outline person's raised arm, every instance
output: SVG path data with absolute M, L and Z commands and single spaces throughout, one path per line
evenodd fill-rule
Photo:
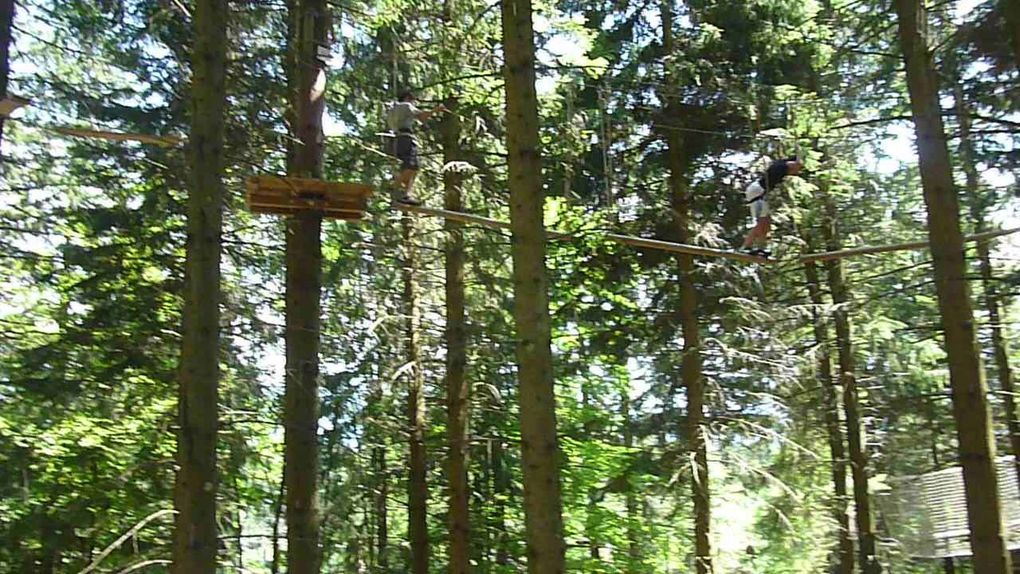
M 422 111 L 417 111 L 416 118 L 420 121 L 424 122 L 431 118 L 434 114 L 448 111 L 446 107 L 441 103 L 430 110 Z

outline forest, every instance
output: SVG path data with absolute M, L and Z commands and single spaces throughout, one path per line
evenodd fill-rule
M 0 574 L 620 573 L 704 574 L 1005 573 L 1020 571 L 1020 426 L 1013 385 L 1020 322 L 1020 0 L 0 0 Z

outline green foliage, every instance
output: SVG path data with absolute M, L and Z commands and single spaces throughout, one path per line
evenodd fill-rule
M 880 3 L 758 0 L 751 2 L 693 1 L 674 6 L 677 56 L 664 57 L 659 6 L 600 1 L 537 3 L 538 59 L 547 225 L 567 235 L 550 243 L 548 258 L 569 567 L 578 572 L 680 572 L 692 569 L 692 509 L 676 258 L 669 254 L 610 243 L 606 231 L 676 241 L 664 141 L 674 133 L 685 156 L 684 189 L 692 195 L 692 242 L 724 249 L 740 243 L 748 216 L 741 191 L 767 159 L 795 152 L 807 157 L 807 172 L 771 194 L 779 254 L 826 250 L 821 231 L 834 215 L 841 245 L 885 244 L 924 237 L 924 208 L 905 124 L 893 119 L 907 110 L 895 39 Z M 182 150 L 59 137 L 43 127 L 69 123 L 137 133 L 186 134 L 191 29 L 187 2 L 20 2 L 12 90 L 36 100 L 21 119 L 6 122 L 0 217 L 0 502 L 0 571 L 79 572 L 109 543 L 153 513 L 172 506 L 177 357 L 187 168 Z M 751 267 L 699 258 L 695 267 L 706 384 L 717 572 L 822 572 L 831 562 L 835 540 L 830 467 L 811 321 L 834 310 L 811 308 L 797 265 Z M 242 209 L 244 177 L 284 171 L 289 140 L 282 55 L 287 24 L 283 3 L 231 5 L 223 324 L 220 516 L 223 571 L 270 572 L 279 517 L 282 445 L 283 224 Z M 406 568 L 406 365 L 401 327 L 399 221 L 379 193 L 362 223 L 324 225 L 321 468 L 324 572 L 403 572 Z M 402 88 L 414 87 L 425 104 L 446 100 L 462 120 L 466 211 L 495 218 L 508 218 L 499 11 L 480 1 L 425 3 L 364 0 L 333 5 L 333 59 L 327 85 L 326 179 L 384 184 L 394 166 L 381 152 L 382 106 Z M 875 483 L 895 491 L 896 477 L 955 465 L 955 448 L 929 255 L 921 250 L 846 261 L 865 430 Z M 520 572 L 526 564 L 508 235 L 467 226 L 468 379 L 472 387 L 470 459 L 472 558 L 480 574 Z M 988 2 L 959 24 L 948 12 L 938 14 L 939 63 L 975 109 L 975 151 L 983 179 L 971 216 L 1006 225 L 1016 216 L 1007 173 L 1018 165 L 1015 113 L 1015 69 L 1005 65 L 1000 16 Z M 445 569 L 446 535 L 442 222 L 422 220 L 414 244 L 420 249 L 430 488 L 429 525 L 436 573 Z M 159 517 L 111 554 L 98 570 L 112 572 L 168 556 L 172 520 Z M 440 205 L 442 166 L 434 124 L 419 131 L 424 167 L 417 186 L 428 205 Z M 881 560 L 894 572 L 931 571 L 889 540 L 880 548 Z M 1007 298 L 1018 284 L 1014 249 L 999 251 L 996 266 Z

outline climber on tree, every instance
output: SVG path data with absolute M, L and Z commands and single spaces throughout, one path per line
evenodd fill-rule
M 760 178 L 751 183 L 745 190 L 745 199 L 751 210 L 752 217 L 755 221 L 755 225 L 744 240 L 742 248 L 747 250 L 751 254 L 767 257 L 771 254 L 764 247 L 767 240 L 771 225 L 770 209 L 766 196 L 768 192 L 779 186 L 787 175 L 796 175 L 802 171 L 804 163 L 795 156 L 773 161 L 763 173 Z
M 444 105 L 438 105 L 431 110 L 423 111 L 415 107 L 416 97 L 412 91 L 404 91 L 399 96 L 399 101 L 392 103 L 387 110 L 386 119 L 388 128 L 396 134 L 390 142 L 390 154 L 399 159 L 401 163 L 399 172 L 391 184 L 395 192 L 396 201 L 411 204 L 421 203 L 413 196 L 414 184 L 419 167 L 418 148 L 414 133 L 414 126 L 417 121 L 425 122 L 434 114 L 447 111 Z

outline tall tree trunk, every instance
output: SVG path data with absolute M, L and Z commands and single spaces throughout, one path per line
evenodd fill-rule
M 824 403 L 826 427 L 832 464 L 831 470 L 834 492 L 832 508 L 833 517 L 838 527 L 837 560 L 835 574 L 851 574 L 853 570 L 853 544 L 850 533 L 846 484 L 846 454 L 841 426 L 839 398 L 834 386 L 828 329 L 823 315 L 820 310 L 824 304 L 817 266 L 811 261 L 805 265 L 805 274 L 810 298 L 813 308 L 814 335 L 819 349 L 817 365 L 817 379 L 822 391 Z
M 839 368 L 838 379 L 843 388 L 843 403 L 855 507 L 855 517 L 858 545 L 858 564 L 862 574 L 876 574 L 881 571 L 876 554 L 876 541 L 869 489 L 868 459 L 860 420 L 859 395 L 856 383 L 855 361 L 853 354 L 851 328 L 848 312 L 849 295 L 845 282 L 842 260 L 828 260 L 826 264 L 829 287 L 834 306 L 833 315 Z M 834 251 L 840 249 L 836 224 L 836 208 L 831 198 L 825 197 L 826 222 L 823 231 L 827 249 Z
M 286 479 L 282 475 L 276 500 L 274 504 L 274 516 L 272 529 L 270 574 L 278 574 L 280 565 L 281 551 L 279 542 L 280 524 L 284 508 L 285 489 Z
M 386 436 L 381 423 L 384 410 L 384 393 L 382 376 L 381 357 L 376 356 L 369 393 L 366 406 L 365 441 L 371 450 L 371 477 L 369 486 L 374 527 L 372 534 L 375 538 L 369 544 L 369 572 L 388 572 L 388 481 Z
M 227 2 L 223 0 L 199 0 L 195 6 L 194 18 L 196 37 L 193 58 L 191 147 L 190 152 L 192 185 L 188 201 L 188 228 L 181 354 L 179 368 L 179 429 L 177 445 L 178 471 L 175 496 L 176 511 L 173 557 L 173 572 L 181 574 L 216 573 L 218 544 L 216 514 L 216 495 L 218 483 L 216 460 L 218 419 L 220 266 L 224 161 L 224 130 Z
M 977 244 L 978 260 L 985 306 L 990 326 L 994 356 L 1000 391 L 1002 396 L 1015 471 L 1020 483 L 1020 420 L 1016 409 L 1012 371 L 1009 362 L 1009 352 L 1008 345 L 1003 333 L 1000 300 L 990 255 L 990 245 L 986 240 Z M 985 211 L 988 205 L 980 192 L 980 179 L 977 168 L 974 147 L 971 138 L 971 119 L 961 84 L 955 86 L 955 96 L 960 127 L 960 144 L 959 153 L 965 176 L 968 199 L 970 205 L 971 217 L 978 233 L 985 230 Z
M 627 566 L 625 570 L 626 574 L 640 574 L 642 570 L 642 560 L 643 555 L 640 537 L 639 518 L 640 508 L 635 486 L 631 483 L 626 486 L 625 502 L 627 526 L 626 530 L 627 552 Z M 634 438 L 633 423 L 631 411 L 630 391 L 629 384 L 621 398 L 621 407 L 623 423 L 623 441 L 625 449 L 629 452 L 634 448 Z
M 388 556 L 388 496 L 389 496 L 387 471 L 386 448 L 383 444 L 373 448 L 373 466 L 379 482 L 375 495 L 376 538 L 375 543 L 376 564 L 381 572 L 387 572 L 389 567 Z
M 1002 0 L 1004 12 L 1015 60 L 1015 64 L 1020 70 L 1020 0 Z
M 510 562 L 510 537 L 507 526 L 507 501 L 511 495 L 510 491 L 512 478 L 505 464 L 505 450 L 501 434 L 498 430 L 492 444 L 491 461 L 494 497 L 495 501 L 491 531 L 496 532 L 496 556 L 495 563 L 499 566 L 508 566 Z
M 485 437 L 480 457 L 476 459 L 478 470 L 473 476 L 473 491 L 482 500 L 491 502 L 487 504 L 478 505 L 475 512 L 477 527 L 472 533 L 471 550 L 472 562 L 477 565 L 474 570 L 480 574 L 487 574 L 492 571 L 493 563 L 492 557 L 495 550 L 494 535 L 497 531 L 493 526 L 496 500 L 492 486 L 492 429 L 485 424 L 485 417 L 480 417 L 477 436 Z
M 468 471 L 469 437 L 469 387 L 465 374 L 467 360 L 465 310 L 464 247 L 462 223 L 446 219 L 445 226 L 447 232 L 445 269 L 447 370 L 446 374 L 449 493 L 449 573 L 454 574 L 467 574 L 470 569 L 470 527 Z M 444 164 L 461 160 L 460 139 L 461 126 L 459 115 L 450 113 L 445 115 L 440 125 Z M 444 208 L 450 211 L 463 211 L 462 188 L 463 178 L 457 170 L 448 169 L 443 172 L 444 190 Z
M 708 574 L 713 571 L 710 531 L 711 527 L 711 501 L 704 412 L 705 392 L 700 344 L 700 327 L 697 313 L 698 295 L 693 279 L 695 269 L 692 255 L 677 255 L 680 295 L 678 310 L 684 342 L 681 367 L 682 382 L 687 394 L 687 433 L 690 451 L 694 459 L 694 475 L 691 482 L 695 524 L 695 551 L 696 573 Z M 671 204 L 679 243 L 690 242 L 691 195 L 686 177 L 692 159 L 687 154 L 681 132 L 668 126 L 664 132 L 667 148 Z M 663 48 L 668 60 L 675 52 L 671 2 L 662 2 Z M 675 95 L 668 95 L 666 99 L 666 118 L 680 118 L 679 103 Z M 666 86 L 671 87 L 676 83 L 672 71 L 667 67 Z
M 927 206 L 929 234 L 938 296 L 949 366 L 954 418 L 956 422 L 959 454 L 964 480 L 970 530 L 970 542 L 976 571 L 986 574 L 1004 574 L 1009 572 L 1011 559 L 1005 545 L 995 464 L 995 453 L 984 373 L 976 343 L 974 321 L 966 275 L 963 240 L 959 218 L 959 202 L 954 182 L 941 114 L 937 81 L 926 37 L 927 16 L 920 0 L 896 0 L 901 45 L 906 64 L 907 83 L 910 94 L 925 202 Z
M 403 268 L 405 319 L 406 361 L 410 365 L 407 406 L 410 457 L 409 464 L 408 497 L 409 504 L 408 529 L 413 574 L 428 574 L 429 549 L 427 520 L 427 501 L 425 431 L 425 399 L 423 389 L 423 375 L 420 365 L 420 312 L 415 273 L 417 262 L 417 249 L 413 244 L 415 237 L 415 217 L 406 213 L 402 219 L 403 245 L 405 257 Z
M 15 5 L 15 0 L 0 0 L 0 100 L 6 98 L 8 94 L 10 63 L 9 64 L 10 47 L 12 43 L 12 34 Z M 0 115 L 0 144 L 2 146 L 4 122 L 5 118 Z
M 546 234 L 542 218 L 544 198 L 538 128 L 537 97 L 535 89 L 535 53 L 531 0 L 502 0 L 502 12 L 509 182 L 514 294 L 514 316 L 517 329 L 517 352 L 526 539 L 528 551 L 528 571 L 532 574 L 551 574 L 564 572 L 565 550 L 561 511 L 560 454 L 557 432 L 546 267 Z
M 288 574 L 316 574 L 320 567 L 320 516 L 317 497 L 319 466 L 317 431 L 320 407 L 318 393 L 320 330 L 321 263 L 321 213 L 307 211 L 288 218 L 286 244 L 286 380 L 284 402 L 286 506 Z M 301 177 L 322 178 L 322 117 L 324 109 L 325 65 L 319 58 L 317 47 L 326 45 L 329 20 L 326 0 L 289 0 L 290 24 L 293 34 L 289 55 L 289 85 L 293 88 L 292 119 L 297 142 L 291 157 L 290 173 Z
M 585 526 L 585 535 L 587 539 L 589 550 L 589 556 L 593 564 L 600 564 L 602 560 L 601 555 L 601 546 L 599 532 L 600 525 L 597 516 L 598 505 L 595 488 L 590 488 L 587 494 L 588 499 L 586 511 Z M 583 440 L 597 440 L 595 426 L 589 416 L 582 425 Z M 583 412 L 589 412 L 591 408 L 591 396 L 587 382 L 581 382 L 581 389 L 582 398 L 581 407 Z

